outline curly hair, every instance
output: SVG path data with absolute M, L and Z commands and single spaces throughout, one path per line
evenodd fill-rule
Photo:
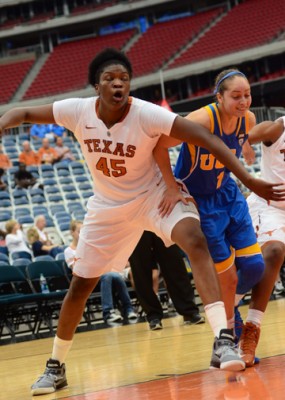
M 124 53 L 114 48 L 105 48 L 102 52 L 98 53 L 94 59 L 93 59 L 89 65 L 88 80 L 89 84 L 93 86 L 99 83 L 101 73 L 105 67 L 110 65 L 117 64 L 123 65 L 127 70 L 132 79 L 132 66 L 130 61 Z

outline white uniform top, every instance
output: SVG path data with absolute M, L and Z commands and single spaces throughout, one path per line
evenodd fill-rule
M 279 138 L 276 142 L 269 146 L 261 145 L 262 153 L 260 166 L 261 168 L 261 177 L 265 180 L 269 182 L 278 183 L 285 183 L 285 117 L 279 118 L 283 120 L 284 128 L 283 132 Z M 285 201 L 276 202 L 271 200 L 269 204 L 278 208 L 285 209 Z
M 105 125 L 98 117 L 95 110 L 97 97 L 82 99 L 69 99 L 55 102 L 53 106 L 54 117 L 57 124 L 67 128 L 74 133 L 80 145 L 93 179 L 95 197 L 110 205 L 118 205 L 127 203 L 152 190 L 160 180 L 161 176 L 151 151 L 155 146 L 162 133 L 169 135 L 174 121 L 177 115 L 161 107 L 133 97 L 129 98 L 131 105 L 128 113 L 122 122 L 117 123 L 109 129 Z
M 73 269 L 73 266 L 75 261 L 74 259 L 76 251 L 69 246 L 70 247 L 65 248 L 64 253 L 66 263 L 69 268 Z
M 27 245 L 25 239 L 24 233 L 23 233 L 19 228 L 15 234 L 7 234 L 5 240 L 7 248 L 8 248 L 9 254 L 22 251 L 30 253 L 32 256 L 32 252 Z

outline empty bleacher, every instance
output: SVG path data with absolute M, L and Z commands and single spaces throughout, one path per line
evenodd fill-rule
M 121 49 L 135 33 L 135 29 L 131 29 L 119 33 L 103 36 L 78 40 L 61 44 L 55 48 L 48 58 L 46 62 L 24 96 L 24 100 L 32 98 L 41 97 L 48 95 L 66 92 L 83 88 L 87 86 L 87 76 L 88 66 L 93 57 L 100 51 L 107 47 L 113 47 Z
M 24 60 L 12 62 L 8 62 L 4 64 L 0 64 L 0 75 L 2 78 L 0 82 L 0 104 L 3 104 L 9 102 L 15 93 L 34 63 L 34 59 L 27 59 L 29 60 Z
M 268 43 L 276 38 L 284 29 L 285 4 L 283 0 L 277 0 L 273 3 L 269 0 L 252 0 L 239 4 L 233 8 L 218 22 L 195 43 L 184 52 L 174 62 L 170 64 L 169 69 L 190 63 L 215 57 L 251 48 Z
M 221 7 L 213 10 L 199 13 L 195 15 L 176 19 L 165 22 L 157 23 L 153 25 L 138 39 L 127 53 L 128 56 L 131 60 L 135 76 L 141 76 L 157 70 L 162 67 L 165 62 L 190 41 L 200 33 L 222 10 Z

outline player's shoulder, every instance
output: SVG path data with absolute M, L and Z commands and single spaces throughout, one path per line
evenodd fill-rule
M 133 108 L 138 110 L 141 109 L 149 108 L 150 109 L 163 109 L 160 106 L 151 102 L 134 97 L 130 97 L 131 103 Z

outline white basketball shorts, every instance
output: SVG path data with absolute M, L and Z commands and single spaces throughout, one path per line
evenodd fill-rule
M 98 277 L 107 272 L 112 271 L 123 271 L 144 230 L 152 231 L 162 238 L 166 246 L 172 245 L 171 236 L 172 229 L 181 220 L 189 217 L 194 218 L 199 220 L 199 215 L 195 206 L 191 201 L 187 207 L 181 202 L 177 203 L 175 207 L 169 216 L 163 218 L 159 215 L 158 206 L 161 199 L 166 188 L 162 180 L 161 183 L 131 202 L 121 205 L 111 206 L 105 204 L 94 195 L 88 200 L 87 207 L 87 212 L 80 233 L 79 242 L 76 251 L 73 273 L 79 277 L 88 278 Z M 187 197 L 191 197 L 188 192 L 186 195 L 184 187 L 183 194 Z
M 272 206 L 265 201 L 254 194 L 251 194 L 247 199 L 247 201 L 254 228 L 256 233 L 258 242 L 261 246 L 269 241 L 281 241 L 285 243 L 285 210 Z

